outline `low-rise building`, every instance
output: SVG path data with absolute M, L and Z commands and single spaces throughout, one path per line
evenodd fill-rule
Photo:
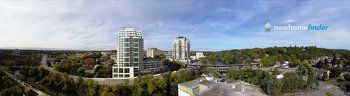
M 142 72 L 143 73 L 145 73 L 158 72 L 166 70 L 166 66 L 164 66 L 164 63 L 159 59 L 154 59 L 148 58 L 144 60 L 143 68 L 144 68 Z
M 239 80 L 233 83 L 219 82 L 217 81 L 219 80 L 213 80 L 206 78 L 207 79 L 201 78 L 178 84 L 178 95 L 181 96 L 267 96 L 261 92 L 254 87 L 250 85 L 249 84 Z
M 155 58 L 155 56 L 160 56 L 162 53 L 162 51 L 156 48 L 149 48 L 146 52 L 146 57 Z
M 165 54 L 166 59 L 168 59 L 172 61 L 173 61 L 172 54 Z
M 191 60 L 198 60 L 205 57 L 203 53 L 204 52 L 197 52 L 195 56 L 190 56 Z

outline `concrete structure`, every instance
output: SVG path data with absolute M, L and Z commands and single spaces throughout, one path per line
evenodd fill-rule
M 186 64 L 189 64 L 190 62 L 190 42 L 187 38 L 183 37 L 179 36 L 181 37 L 177 37 L 172 44 L 173 44 L 172 55 L 173 55 L 173 59 L 176 60 L 180 61 Z
M 249 85 L 249 84 L 242 81 L 237 81 L 233 83 L 219 82 L 217 81 L 219 80 L 213 80 L 201 78 L 194 80 L 178 84 L 178 95 L 181 96 L 266 96 L 266 95 L 259 91 L 259 89 Z
M 125 79 L 134 78 L 135 76 L 135 74 L 141 74 L 140 69 L 143 69 L 143 59 L 144 55 L 143 51 L 143 36 L 141 32 L 141 31 L 136 30 L 133 28 L 126 28 L 122 30 L 118 30 L 118 37 L 117 60 L 117 64 L 113 65 L 113 68 L 112 73 L 113 73 L 112 77 L 114 78 L 121 79 Z
M 178 96 L 195 96 L 195 94 L 199 93 L 199 82 L 201 82 L 201 79 L 197 79 L 195 80 L 189 81 L 182 83 L 178 84 Z
M 162 54 L 162 51 L 156 48 L 149 48 L 146 52 L 146 57 L 149 57 L 154 58 L 156 56 L 158 56 Z

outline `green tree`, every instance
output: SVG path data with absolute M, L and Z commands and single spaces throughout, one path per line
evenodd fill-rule
M 312 65 L 311 67 L 311 63 L 310 65 L 307 61 L 302 61 L 304 62 L 300 62 L 299 66 L 296 71 L 298 74 L 304 75 L 311 74 L 313 70 Z
M 304 88 L 303 84 L 306 82 L 303 80 L 302 79 L 298 74 L 294 73 L 286 73 L 284 74 L 283 83 L 283 92 L 294 92 L 299 91 Z
M 92 80 L 87 80 L 83 81 L 85 82 L 85 88 L 87 89 L 86 93 L 87 91 L 87 96 L 93 96 L 97 95 L 98 91 L 97 92 L 98 83 L 96 81 Z
M 278 68 L 274 68 L 273 73 L 272 71 L 272 75 L 279 75 L 280 74 L 280 70 L 279 72 Z
M 345 75 L 344 73 L 344 79 L 348 81 L 350 81 L 350 73 L 346 73 Z
M 324 71 L 322 76 L 322 80 L 325 81 L 327 80 L 329 76 L 328 77 L 328 72 L 326 71 Z
M 341 69 L 338 67 L 334 67 L 336 68 L 331 68 L 330 72 L 331 72 L 330 74 L 330 78 L 335 78 L 339 77 L 341 73 Z
M 220 78 L 220 72 L 217 70 L 211 70 L 209 73 L 210 75 L 216 78 Z

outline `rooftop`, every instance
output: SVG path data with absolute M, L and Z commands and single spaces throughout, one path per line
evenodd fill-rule
M 212 81 L 204 80 L 200 82 L 199 83 L 199 84 L 208 86 L 216 82 Z
M 186 87 L 191 89 L 199 87 L 200 83 L 202 85 L 208 86 L 209 89 L 204 89 L 204 90 L 194 94 L 201 96 L 266 96 L 266 95 L 262 93 L 259 89 L 249 84 L 242 81 L 237 81 L 233 83 L 219 82 L 205 80 L 205 78 L 200 78 L 198 79 L 182 83 L 179 84 L 179 86 Z M 199 90 L 201 90 L 200 88 Z
M 201 78 L 197 79 L 194 80 L 190 81 L 189 81 L 182 83 L 178 84 L 178 85 L 189 88 L 194 88 L 200 86 L 198 85 L 201 80 Z

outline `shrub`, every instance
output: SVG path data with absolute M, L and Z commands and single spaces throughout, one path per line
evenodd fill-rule
M 346 73 L 345 75 L 344 73 L 344 79 L 348 81 L 350 81 L 350 73 Z

